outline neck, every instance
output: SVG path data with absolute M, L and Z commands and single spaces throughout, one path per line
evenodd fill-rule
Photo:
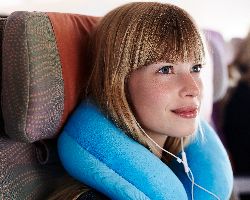
M 145 130 L 145 131 L 152 140 L 156 143 L 162 148 L 164 148 L 164 146 L 167 136 L 162 134 L 156 133 L 154 133 L 148 130 Z M 152 150 L 156 156 L 157 155 L 160 159 L 162 156 L 163 151 L 159 148 L 151 141 L 152 146 L 153 146 Z

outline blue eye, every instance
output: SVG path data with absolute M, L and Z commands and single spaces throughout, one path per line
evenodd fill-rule
M 201 71 L 202 67 L 202 65 L 200 64 L 196 65 L 194 65 L 191 70 L 191 72 L 198 73 Z
M 173 70 L 173 66 L 164 66 L 158 70 L 159 73 L 166 74 L 173 74 L 174 73 Z

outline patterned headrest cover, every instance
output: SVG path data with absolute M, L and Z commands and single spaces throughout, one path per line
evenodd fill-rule
M 16 140 L 27 142 L 33 142 L 42 139 L 46 139 L 55 137 L 65 122 L 68 116 L 73 110 L 81 98 L 82 93 L 86 82 L 88 71 L 86 65 L 86 59 L 87 41 L 91 30 L 100 18 L 74 14 L 54 13 L 28 12 L 14 12 L 8 17 L 5 28 L 3 40 L 3 45 L 2 94 L 2 109 L 6 134 Z
M 59 163 L 57 156 L 55 152 L 56 145 L 54 140 L 47 140 L 43 147 L 41 143 L 29 143 L 17 142 L 2 136 L 0 138 L 0 175 L 0 193 L 1 199 L 8 200 L 43 200 L 55 190 L 61 183 L 63 177 L 65 173 L 60 164 Z M 44 152 L 44 147 L 49 149 L 49 157 L 48 153 Z

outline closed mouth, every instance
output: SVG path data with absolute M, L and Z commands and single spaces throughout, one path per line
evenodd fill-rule
M 198 107 L 193 107 L 194 106 L 190 107 L 183 107 L 176 109 L 170 111 L 172 112 L 178 116 L 184 118 L 190 119 L 192 118 L 196 118 L 198 114 Z

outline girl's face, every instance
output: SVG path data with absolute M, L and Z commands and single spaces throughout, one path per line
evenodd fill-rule
M 200 64 L 186 63 L 171 63 L 160 62 L 148 65 L 133 71 L 130 75 L 128 82 L 128 87 L 130 98 L 136 117 L 138 121 L 144 129 L 159 145 L 163 146 L 166 136 L 181 137 L 194 133 L 198 125 L 198 116 L 201 104 L 201 99 L 203 87 L 200 75 L 200 71 L 202 67 Z

